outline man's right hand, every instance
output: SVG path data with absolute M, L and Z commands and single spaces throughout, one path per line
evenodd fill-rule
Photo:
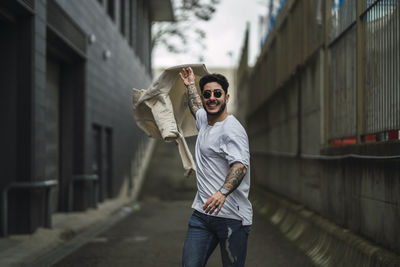
M 180 76 L 185 85 L 188 86 L 195 83 L 195 77 L 193 71 L 191 67 L 189 67 L 181 69 L 183 70 L 179 74 Z
M 202 104 L 201 99 L 197 91 L 195 83 L 195 77 L 193 71 L 191 67 L 186 67 L 188 68 L 183 68 L 181 72 L 179 74 L 182 80 L 187 88 L 188 100 L 188 104 L 191 112 L 194 117 L 195 119 L 196 117 L 196 112 L 203 107 Z

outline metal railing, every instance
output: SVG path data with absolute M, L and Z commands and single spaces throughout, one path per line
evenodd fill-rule
M 327 105 L 328 123 L 327 142 L 340 138 L 352 137 L 360 142 L 365 142 L 365 136 L 399 130 L 400 126 L 399 49 L 399 0 L 344 0 L 342 5 L 336 9 L 332 9 L 331 16 L 328 20 L 329 25 L 327 34 L 329 38 L 328 43 L 328 71 L 329 81 L 327 90 L 329 95 Z
M 400 48 L 399 35 L 399 25 L 400 9 L 398 0 L 385 0 L 375 1 L 367 0 L 365 9 L 361 15 L 363 23 L 365 27 L 365 85 L 365 127 L 364 134 L 371 134 L 396 129 L 400 129 L 400 73 L 399 64 L 400 60 L 399 53 Z
M 333 41 L 337 38 L 349 28 L 356 24 L 356 2 L 351 0 L 344 0 L 341 6 L 336 6 L 338 7 L 333 6 L 331 10 L 331 16 L 328 22 L 329 26 L 329 41 Z
M 51 225 L 51 213 L 52 209 L 51 196 L 51 189 L 59 184 L 57 180 L 44 180 L 46 181 L 23 182 L 14 182 L 7 185 L 1 192 L 1 236 L 8 236 L 8 194 L 10 190 L 28 190 L 39 189 L 44 190 L 46 203 L 45 208 L 45 221 L 44 226 L 50 229 Z
M 400 13 L 399 0 L 352 0 L 334 1 L 304 0 L 288 0 L 274 23 L 274 27 L 269 34 L 249 81 L 249 94 L 257 96 L 249 106 L 248 115 L 250 115 L 273 98 L 276 92 L 286 90 L 287 86 L 294 79 L 303 80 L 302 71 L 315 65 L 310 59 L 319 51 L 323 51 L 326 64 L 324 62 L 324 89 L 319 90 L 324 98 L 321 104 L 323 119 L 321 126 L 324 131 L 321 137 L 323 143 L 328 145 L 337 140 L 349 139 L 353 143 L 365 143 L 369 135 L 384 136 L 378 140 L 392 140 L 388 136 L 392 135 L 395 139 L 399 140 L 400 120 L 400 71 L 399 67 L 400 57 Z
M 91 198 L 90 203 L 90 207 L 97 208 L 97 205 L 99 201 L 99 176 L 96 174 L 82 174 L 78 175 L 74 175 L 70 185 L 70 193 L 72 197 L 72 208 L 75 209 L 74 205 L 75 205 L 74 201 L 77 201 L 74 191 L 75 185 L 78 183 L 90 183 L 92 187 Z

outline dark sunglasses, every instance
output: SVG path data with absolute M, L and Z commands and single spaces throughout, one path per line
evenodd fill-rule
M 208 90 L 205 91 L 204 90 L 202 94 L 205 99 L 209 99 L 210 98 L 213 93 L 215 98 L 220 98 L 222 95 L 222 91 L 220 90 L 214 90 L 213 92 Z

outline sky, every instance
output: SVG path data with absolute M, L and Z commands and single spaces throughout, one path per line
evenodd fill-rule
M 250 31 L 249 64 L 253 65 L 260 50 L 259 45 L 260 36 L 259 31 L 259 16 L 264 16 L 267 12 L 266 4 L 261 4 L 269 1 L 263 0 L 221 0 L 216 12 L 211 20 L 207 22 L 203 22 L 197 26 L 205 30 L 207 36 L 205 42 L 206 48 L 203 52 L 204 60 L 204 64 L 208 67 L 232 67 L 237 66 L 244 40 L 244 36 L 247 22 L 250 22 Z M 196 53 L 176 54 L 171 54 L 161 47 L 156 47 L 152 55 L 154 67 L 168 67 L 181 64 L 194 63 L 198 63 L 198 57 L 191 55 Z

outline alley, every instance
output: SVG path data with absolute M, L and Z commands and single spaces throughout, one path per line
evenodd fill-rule
M 222 187 L 238 190 L 229 195 L 223 211 L 248 219 L 250 212 L 247 194 L 253 206 L 254 216 L 249 241 L 246 266 L 400 267 L 400 56 L 400 0 L 195 0 L 1 0 L 0 5 L 0 69 L 0 126 L 0 267 L 89 266 L 181 266 L 182 249 L 197 188 L 195 171 L 190 178 L 183 175 L 194 169 L 194 164 L 181 137 L 185 137 L 192 156 L 198 162 L 199 186 L 203 199 L 195 204 L 199 205 Z M 218 246 L 206 266 L 222 266 Z M 195 134 L 202 140 L 196 155 L 194 151 Z M 202 106 L 206 111 L 198 114 L 195 121 L 191 113 Z M 221 204 L 223 197 L 216 193 L 212 205 Z M 163 142 L 176 138 L 179 144 Z M 191 66 L 194 78 L 186 70 Z M 229 113 L 241 123 L 240 127 Z
M 168 201 L 166 202 L 145 202 L 141 204 L 139 211 L 135 212 L 109 230 L 99 235 L 90 242 L 74 253 L 68 256 L 55 265 L 56 267 L 79 266 L 151 266 L 157 267 L 181 266 L 181 250 L 185 234 L 188 219 L 191 214 L 190 201 Z M 283 237 L 278 231 L 260 216 L 256 214 L 249 241 L 249 249 L 247 261 L 247 266 L 253 267 L 270 266 L 312 266 L 308 259 Z M 218 247 L 209 260 L 208 266 L 221 266 Z
M 78 250 L 55 264 L 56 267 L 79 266 L 149 266 L 161 267 L 181 265 L 181 252 L 188 221 L 192 212 L 191 205 L 191 199 L 194 195 L 194 179 L 178 176 L 182 171 L 173 144 L 165 144 L 159 143 L 156 147 L 149 171 L 144 185 L 140 203 L 136 207 L 134 212 L 105 232 L 100 234 Z M 256 213 L 250 235 L 247 260 L 247 266 L 259 267 L 268 266 L 312 266 L 309 260 L 281 235 L 279 231 L 263 217 Z M 218 246 L 214 253 L 210 258 L 207 266 L 221 266 Z

